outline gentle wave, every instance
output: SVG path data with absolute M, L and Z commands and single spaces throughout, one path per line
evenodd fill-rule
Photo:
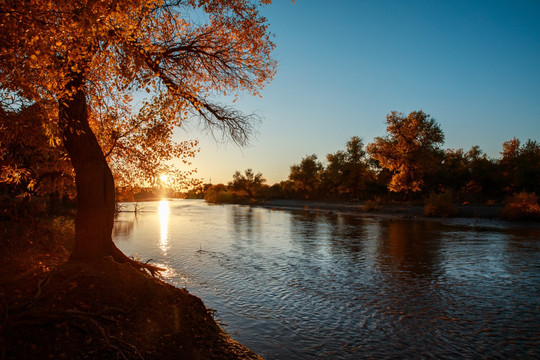
M 268 359 L 373 358 L 527 358 L 540 356 L 540 254 L 538 229 L 497 226 L 478 228 L 433 222 L 270 210 L 238 206 L 208 206 L 204 202 L 183 200 L 166 203 L 144 203 L 144 212 L 119 214 L 115 242 L 125 253 L 151 259 L 168 267 L 167 280 L 201 297 L 209 307 L 217 309 L 217 315 L 231 335 Z M 160 218 L 160 206 L 168 206 L 167 219 Z

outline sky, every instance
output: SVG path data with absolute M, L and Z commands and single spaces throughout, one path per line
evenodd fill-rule
M 353 136 L 359 136 L 368 145 L 376 136 L 386 136 L 386 115 L 394 110 L 405 114 L 421 109 L 438 121 L 445 135 L 444 148 L 470 148 L 476 144 L 490 157 L 497 158 L 504 142 L 512 138 L 540 140 L 540 0 L 498 1 L 470 1 L 312 0 L 273 0 L 273 4 L 262 7 L 261 12 L 267 19 L 276 47 L 273 57 L 279 62 L 275 79 L 263 89 L 261 98 L 244 95 L 234 105 L 245 113 L 256 113 L 262 118 L 248 146 L 240 148 L 231 142 L 216 141 L 213 137 L 193 128 L 176 132 L 179 139 L 199 139 L 201 151 L 192 162 L 203 182 L 228 183 L 236 170 L 243 171 L 249 168 L 262 173 L 270 185 L 288 178 L 291 165 L 298 164 L 305 155 L 316 154 L 323 164 L 327 154 L 345 149 L 346 142 Z

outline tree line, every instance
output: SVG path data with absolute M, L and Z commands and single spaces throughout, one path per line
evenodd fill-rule
M 387 132 L 385 136 L 376 138 L 366 146 L 360 137 L 352 136 L 343 149 L 327 155 L 324 163 L 314 154 L 305 156 L 299 163 L 291 165 L 288 179 L 270 186 L 266 182 L 262 174 L 249 169 L 243 174 L 237 170 L 229 184 L 203 185 L 189 192 L 190 197 L 204 197 L 211 202 L 254 202 L 266 199 L 280 198 L 353 201 L 375 199 L 400 200 L 423 200 L 430 194 L 450 194 L 453 201 L 459 203 L 499 202 L 507 197 L 521 192 L 540 193 L 540 143 L 530 139 L 524 142 L 514 138 L 504 142 L 498 159 L 489 158 L 477 145 L 469 149 L 443 149 L 444 134 L 439 123 L 429 115 L 420 110 L 407 114 L 392 112 L 386 116 Z

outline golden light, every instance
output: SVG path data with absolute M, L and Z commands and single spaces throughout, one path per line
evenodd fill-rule
M 168 175 L 164 174 L 161 174 L 159 177 L 159 179 L 162 181 L 160 182 L 166 183 L 168 179 Z
M 160 242 L 159 246 L 163 253 L 166 255 L 168 247 L 168 225 L 169 211 L 170 213 L 169 206 L 169 201 L 160 201 L 158 209 L 159 216 L 160 222 Z

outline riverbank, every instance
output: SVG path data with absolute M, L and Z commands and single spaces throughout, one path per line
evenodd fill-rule
M 410 220 L 417 219 L 439 221 L 468 226 L 507 226 L 525 226 L 529 227 L 540 228 L 540 221 L 528 219 L 521 220 L 517 219 L 510 220 L 503 217 L 502 213 L 504 206 L 500 204 L 490 205 L 475 204 L 455 205 L 455 214 L 447 217 L 440 217 L 426 216 L 424 213 L 425 204 L 419 204 L 399 202 L 395 202 L 380 204 L 371 204 L 364 202 L 315 201 L 305 200 L 295 200 L 287 199 L 285 200 L 270 200 L 251 205 L 274 210 L 302 211 L 314 213 L 341 214 L 382 217 L 393 219 L 406 219 Z
M 352 214 L 381 215 L 389 215 L 403 217 L 424 217 L 424 204 L 418 204 L 397 202 L 371 205 L 361 202 L 320 201 L 298 200 L 288 200 L 269 200 L 255 205 L 271 209 L 317 211 L 336 212 Z M 456 205 L 457 214 L 453 217 L 492 219 L 496 219 L 500 218 L 500 213 L 503 207 L 502 205 Z
M 100 359 L 109 358 L 132 359 L 261 359 L 257 355 L 231 338 L 218 324 L 213 317 L 214 310 L 207 308 L 199 298 L 149 275 L 143 273 L 126 264 L 119 264 L 110 259 L 104 259 L 91 263 L 79 263 L 68 261 L 72 236 L 65 226 L 35 224 L 25 228 L 20 225 L 5 222 L 0 224 L 2 236 L 0 264 L 0 359 Z

